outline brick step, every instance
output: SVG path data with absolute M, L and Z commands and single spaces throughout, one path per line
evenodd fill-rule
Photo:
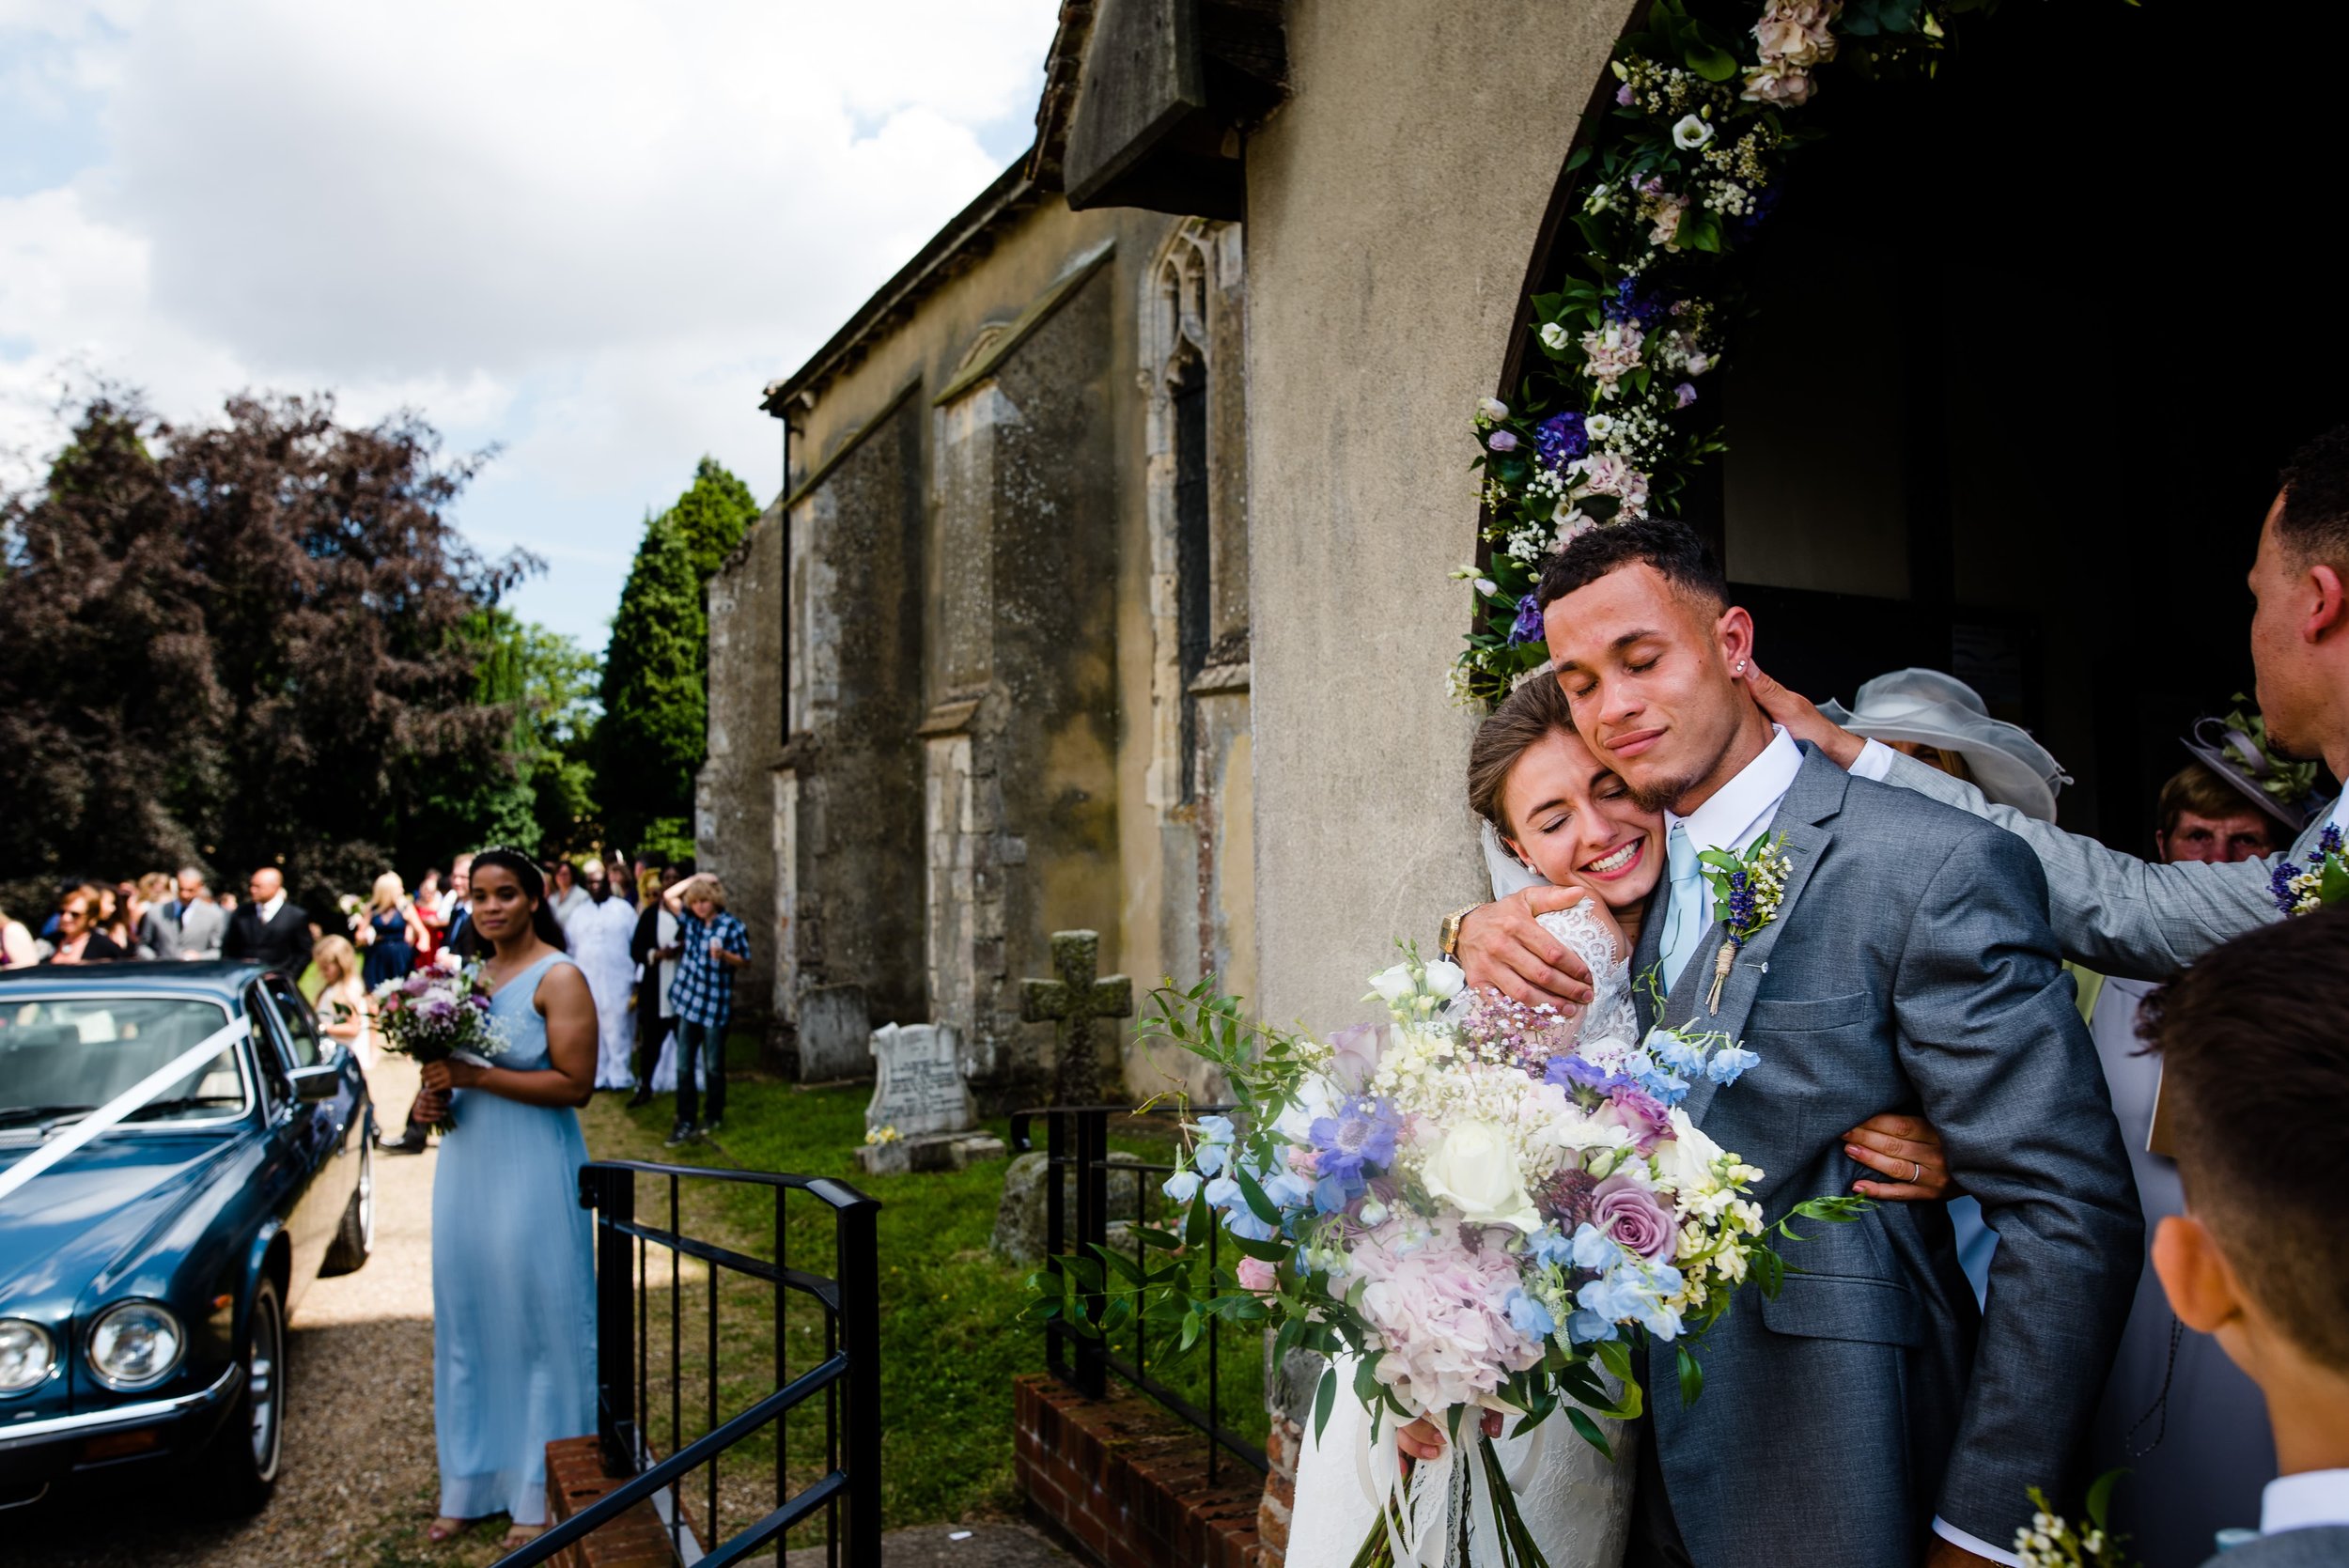
M 1100 1401 L 1089 1400 L 1047 1374 L 1016 1378 L 1016 1471 L 1032 1517 L 1107 1568 L 1278 1568 L 1281 1554 L 1259 1538 L 1258 1517 L 1265 1479 L 1252 1468 L 1225 1454 L 1209 1483 L 1206 1436 L 1144 1396 L 1120 1390 Z
M 556 1568 L 670 1568 L 675 1561 L 668 1531 L 651 1500 L 647 1498 L 550 1560 Z M 550 1441 L 545 1447 L 550 1525 L 567 1521 L 623 1485 L 629 1478 L 606 1475 L 599 1440 L 593 1435 Z M 691 1531 L 690 1512 L 683 1510 L 681 1497 L 677 1501 L 684 1529 Z

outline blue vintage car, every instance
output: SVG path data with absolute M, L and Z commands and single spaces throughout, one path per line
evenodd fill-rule
M 288 978 L 242 963 L 125 963 L 0 973 L 0 1177 L 53 1139 L 242 1017 L 252 1030 L 0 1202 L 0 1509 L 35 1500 L 62 1476 L 111 1467 L 196 1467 L 202 1497 L 228 1512 L 257 1511 L 272 1491 L 284 1441 L 286 1323 L 314 1278 L 360 1267 L 372 1245 L 372 1110 L 358 1064 L 348 1048 L 325 1035 Z

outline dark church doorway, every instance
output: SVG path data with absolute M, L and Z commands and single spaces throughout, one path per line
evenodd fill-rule
M 1796 122 L 1827 133 L 1794 158 L 1779 209 L 1750 258 L 1754 316 L 1737 331 L 1719 381 L 1731 454 L 1692 487 L 1688 515 L 1715 533 L 1742 599 L 1755 609 L 1764 667 L 1815 697 L 1850 698 L 1861 679 L 1912 663 L 1951 671 L 1980 689 L 1997 714 L 2030 725 L 2076 778 L 2060 801 L 2063 825 L 2150 854 L 2155 791 L 2186 759 L 2176 737 L 2251 688 L 2245 577 L 2278 471 L 2299 442 L 2349 417 L 2349 313 L 2330 243 L 2340 98 L 2331 74 L 2349 37 L 2349 8 L 2303 8 L 2218 49 L 2205 10 L 2092 0 L 1960 18 L 1937 77 L 1872 84 L 1837 70 Z

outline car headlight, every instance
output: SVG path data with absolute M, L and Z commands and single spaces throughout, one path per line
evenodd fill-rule
M 54 1363 L 54 1343 L 48 1332 L 37 1324 L 22 1319 L 0 1319 L 0 1394 L 21 1393 L 38 1386 L 51 1375 Z
M 176 1315 L 160 1303 L 134 1299 L 109 1308 L 95 1320 L 88 1336 L 87 1363 L 100 1381 L 111 1389 L 127 1389 L 148 1386 L 164 1378 L 178 1367 L 185 1349 L 185 1335 Z

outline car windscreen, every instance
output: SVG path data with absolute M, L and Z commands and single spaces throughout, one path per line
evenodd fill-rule
M 179 998 L 73 995 L 61 997 L 0 999 L 0 1129 L 64 1122 L 106 1104 L 197 1045 L 229 1021 L 226 1009 L 217 1001 Z M 241 1114 L 247 1107 L 249 1091 L 234 1043 L 158 1092 L 129 1120 L 139 1126 L 212 1120 Z

